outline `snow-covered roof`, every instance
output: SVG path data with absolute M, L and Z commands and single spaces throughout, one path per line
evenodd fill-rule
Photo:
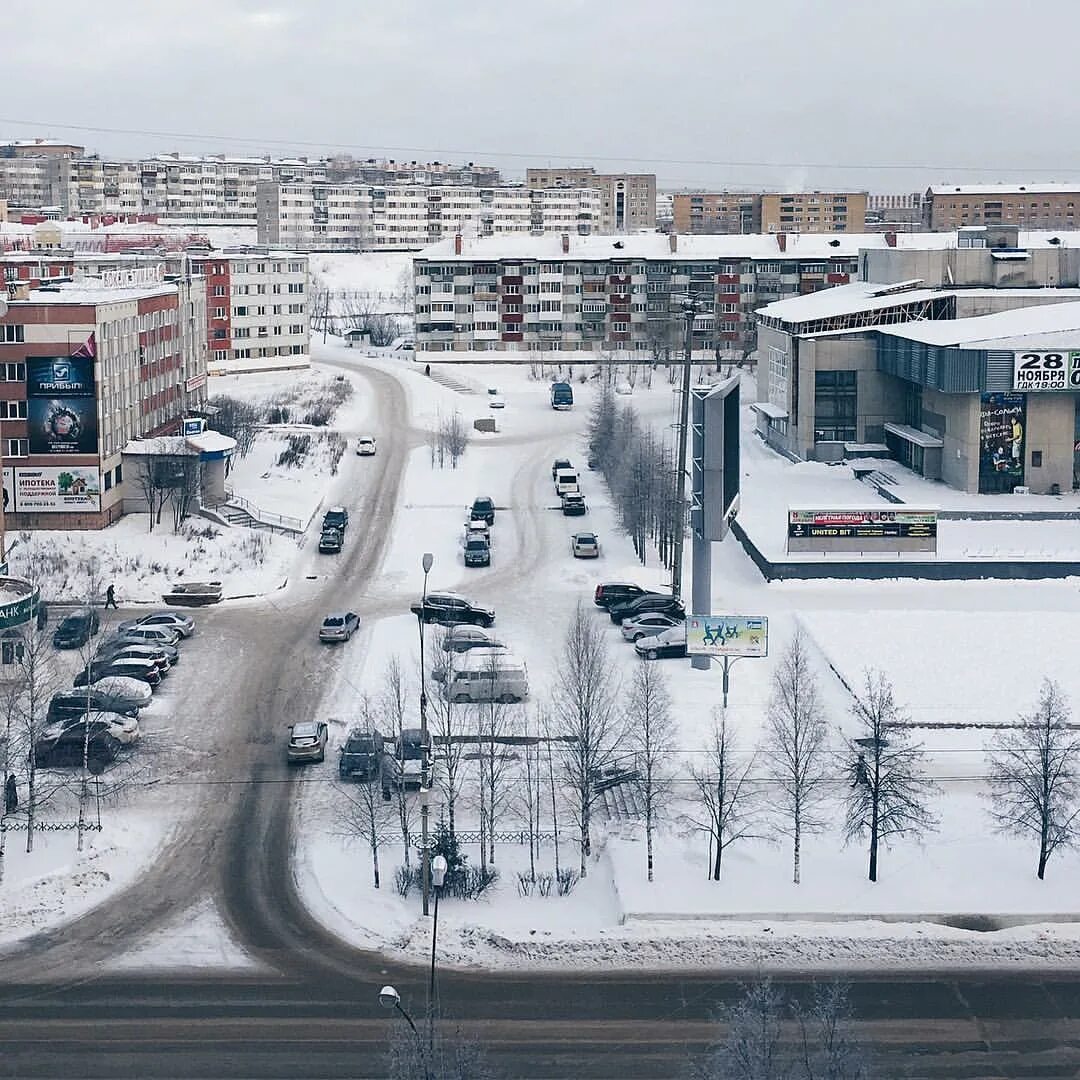
M 201 452 L 210 453 L 234 450 L 237 444 L 236 440 L 219 432 L 211 430 L 207 430 L 199 434 L 186 436 L 186 441 L 189 446 Z
M 812 293 L 773 302 L 757 309 L 756 314 L 772 317 L 791 323 L 806 322 L 865 311 L 878 310 L 952 294 L 941 290 L 908 288 L 902 291 L 895 286 L 860 281 L 844 285 L 838 285 Z
M 1038 305 L 985 315 L 953 320 L 929 320 L 877 327 L 877 332 L 939 346 L 960 346 L 983 349 L 1033 348 L 1037 343 L 1052 346 L 1070 343 L 1072 348 L 1080 347 L 1080 301 L 1067 303 Z
M 958 247 L 957 232 L 896 233 L 890 245 L 885 233 L 786 233 L 782 242 L 779 234 L 677 235 L 675 252 L 670 249 L 670 237 L 665 234 L 647 232 L 621 235 L 569 235 L 569 251 L 563 252 L 563 234 L 554 233 L 535 236 L 519 232 L 484 238 L 462 237 L 460 254 L 455 254 L 455 236 L 448 237 L 418 252 L 416 259 L 441 262 L 519 259 L 570 260 L 638 258 L 673 262 L 748 258 L 786 260 L 856 257 L 861 250 L 880 250 L 892 247 L 902 250 L 944 250 Z M 1019 241 L 1020 247 L 1080 246 L 1080 231 L 1021 231 Z
M 136 439 L 128 442 L 122 449 L 122 455 L 173 456 L 196 456 L 199 452 L 198 448 L 191 446 L 189 437 L 179 436 L 159 436 L 143 439 Z
M 90 306 L 177 294 L 177 285 L 165 283 L 151 286 L 134 286 L 119 288 L 100 288 L 88 286 L 84 283 L 60 284 L 54 287 L 30 290 L 25 300 L 11 299 L 8 303 L 13 307 L 23 304 L 85 305 Z
M 1007 183 L 989 184 L 973 184 L 955 185 L 949 184 L 931 185 L 928 190 L 929 194 L 934 196 L 957 195 L 1018 195 L 1027 194 L 1038 195 L 1045 194 L 1080 193 L 1080 181 L 1074 182 L 1062 182 L 1011 184 Z

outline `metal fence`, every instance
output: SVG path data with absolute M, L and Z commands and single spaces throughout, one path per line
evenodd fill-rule
M 80 827 L 79 822 L 36 822 L 34 826 L 35 831 L 49 832 L 54 831 L 77 831 Z M 13 832 L 28 831 L 28 821 L 10 821 L 5 819 L 0 821 L 0 832 Z M 91 831 L 98 832 L 102 831 L 103 825 L 96 823 L 84 822 L 81 827 L 85 831 Z

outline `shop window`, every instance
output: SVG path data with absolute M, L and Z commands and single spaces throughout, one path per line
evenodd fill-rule
M 857 436 L 857 371 L 817 371 L 815 375 L 815 441 L 854 441 Z

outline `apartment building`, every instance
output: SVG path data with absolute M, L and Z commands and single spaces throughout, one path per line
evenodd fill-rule
M 392 159 L 356 159 L 348 155 L 339 155 L 326 160 L 326 178 L 333 183 L 358 182 L 378 185 L 393 184 L 405 184 L 424 185 L 441 183 L 460 186 L 494 187 L 503 186 L 499 169 L 470 162 L 459 165 L 437 162 L 399 162 Z
M 629 350 L 660 355 L 682 345 L 683 327 L 678 298 L 692 293 L 701 305 L 692 330 L 695 350 L 736 358 L 753 352 L 755 341 L 752 311 L 763 302 L 848 282 L 856 270 L 859 242 L 884 243 L 885 238 L 771 235 L 711 237 L 653 233 L 614 237 L 566 234 L 472 239 L 456 236 L 424 250 L 414 261 L 416 348 L 421 351 L 535 351 L 581 352 Z
M 673 197 L 673 213 L 674 231 L 683 234 L 744 234 L 761 232 L 761 194 L 749 192 L 691 192 L 687 193 L 675 193 Z
M 600 192 L 600 217 L 594 231 L 609 234 L 634 232 L 642 230 L 653 231 L 656 227 L 656 210 L 657 188 L 655 174 L 598 174 L 591 166 L 559 169 L 528 168 L 526 172 L 526 187 L 531 189 L 546 188 L 597 188 Z
M 591 232 L 600 213 L 600 192 L 595 188 L 532 190 L 518 186 L 491 188 L 444 185 L 383 185 L 280 182 L 259 184 L 257 196 L 257 223 L 259 244 L 305 251 L 415 250 L 459 232 L 479 236 L 495 236 L 512 233 Z
M 766 233 L 790 232 L 801 233 L 864 233 L 867 202 L 867 192 L 815 192 L 765 193 L 761 194 L 761 220 L 760 231 Z
M 141 267 L 104 273 L 99 279 L 30 288 L 21 284 L 9 289 L 7 311 L 0 318 L 0 445 L 7 529 L 90 529 L 103 527 L 123 514 L 124 489 L 138 481 L 123 474 L 122 450 L 134 438 L 177 432 L 184 414 L 205 405 L 207 376 L 205 284 L 200 277 L 167 281 L 162 265 Z
M 307 357 L 310 353 L 309 272 L 307 255 L 252 247 L 193 254 L 190 258 L 192 273 L 205 279 L 209 358 L 212 363 L 288 356 Z
M 1078 226 L 1077 208 L 1080 204 L 1080 182 L 1074 183 L 935 185 L 928 188 L 924 198 L 924 221 L 931 231 L 951 231 L 968 226 L 1014 225 L 1024 229 L 1072 229 Z

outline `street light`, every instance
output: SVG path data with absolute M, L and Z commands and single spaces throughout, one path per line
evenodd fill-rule
M 435 895 L 432 937 L 431 958 L 428 1003 L 429 1029 L 429 1042 L 432 1037 L 431 1030 L 434 1020 L 433 1010 L 435 1006 L 436 949 L 439 901 L 442 888 L 448 868 L 448 863 L 445 857 L 440 853 L 431 860 L 431 881 Z
M 430 1080 L 429 1060 L 426 1054 L 422 1038 L 412 1018 L 402 1005 L 399 992 L 392 985 L 386 985 L 378 992 L 379 1003 L 386 1009 L 396 1009 L 404 1018 L 415 1036 L 421 1063 L 423 1064 L 425 1080 Z
M 431 762 L 427 718 L 426 671 L 424 654 L 426 609 L 426 599 L 428 576 L 434 561 L 432 553 L 428 552 L 422 555 L 423 582 L 422 599 L 418 616 L 421 672 L 420 691 L 420 710 L 422 766 L 421 789 L 429 789 L 431 781 Z M 431 882 L 431 859 L 428 846 L 429 830 L 429 807 L 427 799 L 421 799 L 421 840 L 422 912 L 426 917 L 429 913 L 429 902 Z

